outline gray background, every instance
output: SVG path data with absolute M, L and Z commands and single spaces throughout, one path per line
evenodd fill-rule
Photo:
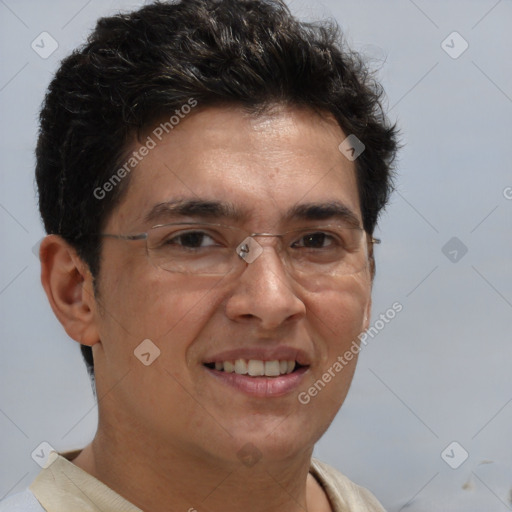
M 362 351 L 359 367 L 347 401 L 328 432 L 317 446 L 316 455 L 374 492 L 390 512 L 447 510 L 471 512 L 512 510 L 512 345 L 511 341 L 512 309 L 512 187 L 512 69 L 512 2 L 508 0 L 396 0 L 384 2 L 380 0 L 289 1 L 292 11 L 303 19 L 334 17 L 342 26 L 348 43 L 372 59 L 387 92 L 386 107 L 402 129 L 404 148 L 400 155 L 398 189 L 379 226 L 383 244 L 377 248 L 378 272 L 374 287 L 374 321 L 397 300 L 404 308 Z M 24 489 L 39 470 L 30 454 L 43 440 L 60 450 L 80 448 L 92 438 L 96 422 L 95 404 L 77 344 L 69 340 L 54 317 L 39 284 L 39 263 L 32 250 L 43 235 L 36 205 L 33 172 L 38 109 L 50 79 L 60 59 L 82 42 L 98 17 L 138 6 L 143 2 L 90 0 L 28 1 L 0 0 L 0 40 L 2 67 L 0 72 L 1 138 L 0 222 L 2 229 L 0 280 L 1 344 L 0 428 L 1 432 L 0 498 Z M 60 47 L 44 60 L 30 46 L 43 30 L 50 33 Z M 443 49 L 442 42 L 455 30 L 469 43 L 468 49 L 455 60 Z M 450 468 L 440 455 L 453 440 L 461 446 L 447 451 L 454 466 L 465 449 L 470 457 L 456 469 Z M 444 46 L 453 55 L 463 47 L 453 35 Z M 455 236 L 459 245 L 443 246 Z

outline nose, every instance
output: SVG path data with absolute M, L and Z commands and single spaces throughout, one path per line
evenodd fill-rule
M 266 239 L 266 242 L 262 242 L 262 253 L 251 263 L 239 262 L 246 267 L 236 281 L 235 287 L 226 304 L 226 315 L 232 320 L 239 322 L 256 322 L 261 330 L 273 330 L 285 324 L 297 321 L 306 315 L 305 305 L 297 295 L 298 285 L 289 275 L 276 249 L 270 241 Z

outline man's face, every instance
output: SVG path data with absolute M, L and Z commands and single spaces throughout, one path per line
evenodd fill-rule
M 307 391 L 367 327 L 370 304 L 371 276 L 367 267 L 350 275 L 337 275 L 327 279 L 316 276 L 295 278 L 277 254 L 278 238 L 256 238 L 264 252 L 252 263 L 243 262 L 240 272 L 225 276 L 199 275 L 170 272 L 152 265 L 146 253 L 146 242 L 104 239 L 99 280 L 100 304 L 94 316 L 100 342 L 93 347 L 100 408 L 100 421 L 115 422 L 115 428 L 161 447 L 218 460 L 235 460 L 241 447 L 251 442 L 264 457 L 280 459 L 311 448 L 328 426 L 344 400 L 353 375 L 356 359 L 339 371 L 307 405 L 298 400 L 299 393 Z M 250 116 L 235 108 L 204 108 L 185 119 L 158 143 L 133 171 L 125 198 L 110 218 L 103 232 L 118 234 L 134 234 L 148 231 L 153 225 L 185 221 L 230 224 L 255 233 L 280 233 L 303 226 L 314 226 L 340 221 L 339 217 L 316 219 L 311 205 L 341 204 L 362 225 L 354 165 L 337 150 L 346 136 L 332 119 L 323 119 L 308 110 L 280 109 L 271 115 Z M 281 377 L 240 377 L 212 368 L 214 362 L 239 359 L 264 361 L 298 359 L 303 368 Z M 177 200 L 224 203 L 239 214 L 239 218 L 221 217 L 203 211 L 164 213 L 147 223 L 144 218 L 156 205 Z M 133 353 L 146 338 L 159 348 L 161 355 L 146 367 Z M 308 213 L 289 218 L 289 213 L 303 206 Z

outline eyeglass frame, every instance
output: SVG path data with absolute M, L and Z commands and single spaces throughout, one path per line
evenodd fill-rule
M 287 234 L 306 229 L 302 228 L 289 230 L 282 233 L 258 233 L 256 232 L 252 233 L 236 226 L 231 226 L 227 224 L 202 222 L 173 222 L 175 223 L 158 224 L 153 226 L 147 231 L 131 235 L 127 234 L 96 233 L 96 236 L 128 241 L 146 240 L 146 254 L 149 260 L 153 261 L 149 254 L 149 248 L 147 243 L 151 230 L 162 227 L 183 225 L 192 226 L 213 226 L 233 229 L 246 233 L 246 237 L 239 243 L 237 247 L 241 245 L 247 238 L 262 237 L 276 237 L 281 238 Z M 367 240 L 367 244 L 375 245 L 381 243 L 381 239 L 370 236 Z M 311 230 L 318 229 L 323 229 L 331 226 L 334 224 L 327 224 L 323 225 L 316 225 L 306 228 Z M 369 235 L 362 226 L 347 226 L 346 229 L 352 229 L 361 231 Z M 172 273 L 181 273 L 178 271 L 170 270 L 166 268 L 156 265 L 152 262 L 153 267 Z M 249 264 L 241 254 L 235 250 L 240 259 L 244 260 Z M 191 275 L 209 275 L 198 273 L 190 272 Z M 239 252 L 246 252 L 242 247 Z

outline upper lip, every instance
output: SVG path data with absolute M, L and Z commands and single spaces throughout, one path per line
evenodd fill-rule
M 234 361 L 238 359 L 270 361 L 277 360 L 285 360 L 289 361 L 293 360 L 302 366 L 310 366 L 311 360 L 305 351 L 300 349 L 288 346 L 277 346 L 272 348 L 255 347 L 239 348 L 226 350 L 204 358 L 203 364 L 228 361 Z

